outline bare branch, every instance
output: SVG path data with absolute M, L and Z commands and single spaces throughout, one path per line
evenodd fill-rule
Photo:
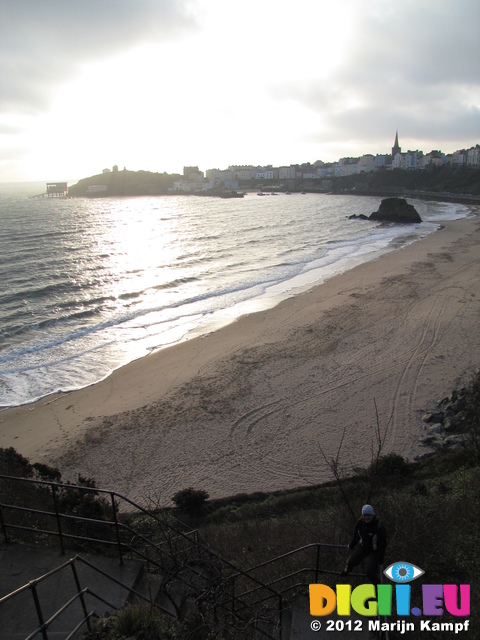
M 318 444 L 319 449 L 323 457 L 325 462 L 329 467 L 336 481 L 341 493 L 345 503 L 348 507 L 355 521 L 356 519 L 355 512 L 352 507 L 349 500 L 343 484 L 343 480 L 342 475 L 340 469 L 340 465 L 339 461 L 340 457 L 340 452 L 342 447 L 346 431 L 345 427 L 337 450 L 336 456 L 333 460 L 333 458 L 329 461 L 319 443 Z
M 371 470 L 370 485 L 367 493 L 366 502 L 370 502 L 371 497 L 378 472 L 379 462 L 385 442 L 388 429 L 388 424 L 382 437 L 382 434 L 377 404 L 375 398 L 373 399 L 375 410 L 376 420 L 374 428 L 376 444 L 376 451 L 374 451 L 374 445 L 372 441 L 372 462 L 370 468 Z

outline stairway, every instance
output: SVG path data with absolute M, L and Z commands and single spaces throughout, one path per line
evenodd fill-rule
M 120 585 L 82 563 L 76 565 L 81 588 L 88 586 L 91 591 L 103 597 L 111 606 L 98 600 L 89 593 L 85 597 L 87 612 L 94 611 L 100 616 L 113 612 L 126 603 L 146 602 L 132 593 L 131 589 L 140 594 L 149 602 L 154 603 L 174 617 L 194 606 L 189 598 L 190 594 L 182 584 L 177 583 L 167 597 L 160 575 L 146 572 L 144 563 L 127 559 L 122 567 L 117 559 L 85 554 L 81 556 L 125 586 Z M 368 633 L 368 621 L 364 618 L 357 623 L 352 619 L 342 619 L 333 614 L 325 619 L 318 619 L 310 615 L 308 597 L 296 597 L 290 609 L 284 612 L 282 620 L 283 626 L 282 640 L 321 640 L 338 638 L 342 640 L 360 640 L 373 637 Z M 59 550 L 15 544 L 0 544 L 0 598 L 57 568 L 68 560 L 70 556 L 61 556 Z M 31 591 L 29 590 L 19 596 L 0 604 L 0 640 L 23 640 L 39 626 Z M 68 567 L 38 585 L 38 594 L 44 619 L 48 619 L 77 591 L 72 572 Z M 64 640 L 83 617 L 81 602 L 77 601 L 48 628 L 48 640 Z M 312 630 L 312 620 L 321 622 L 321 630 Z M 87 629 L 86 623 L 74 637 L 80 638 Z
M 71 556 L 61 556 L 57 549 L 36 547 L 16 544 L 0 544 L 0 598 L 55 569 L 68 560 Z M 0 640 L 22 640 L 35 630 L 39 625 L 32 593 L 29 590 L 0 605 Z M 88 586 L 90 590 L 100 595 L 112 605 L 111 607 L 88 594 L 84 595 L 88 613 L 93 610 L 99 615 L 113 611 L 125 604 L 130 590 L 119 585 L 85 565 L 79 564 L 77 568 L 79 580 L 82 588 Z M 37 589 L 44 620 L 48 620 L 60 607 L 77 593 L 73 572 L 68 567 L 39 584 Z M 84 558 L 129 588 L 138 583 L 143 572 L 143 562 L 130 560 L 120 567 L 118 559 L 83 554 Z M 81 603 L 77 600 L 49 627 L 48 638 L 59 640 L 66 637 L 83 617 Z M 83 625 L 79 636 L 88 629 Z
M 197 531 L 191 531 L 171 516 L 161 519 L 117 493 L 90 487 L 70 485 L 0 475 L 0 480 L 16 490 L 8 494 L 6 504 L 0 504 L 0 516 L 4 540 L 15 540 L 20 529 L 22 539 L 44 541 L 46 534 L 58 537 L 63 549 L 67 540 L 85 550 L 93 541 L 120 554 L 112 559 L 85 554 L 71 565 L 67 561 L 75 554 L 63 555 L 56 549 L 5 543 L 0 545 L 0 599 L 62 565 L 62 572 L 48 577 L 48 590 L 43 580 L 37 587 L 44 622 L 48 621 L 61 605 L 76 595 L 81 588 L 87 587 L 106 600 L 106 605 L 89 594 L 84 595 L 87 612 L 95 611 L 99 615 L 116 610 L 126 602 L 132 602 L 131 589 L 140 592 L 146 601 L 154 603 L 170 615 L 182 618 L 190 607 L 198 606 L 207 617 L 214 613 L 221 629 L 223 625 L 252 630 L 252 637 L 271 637 L 280 640 L 332 637 L 341 633 L 344 640 L 352 636 L 348 627 L 339 626 L 327 631 L 324 626 L 317 632 L 311 630 L 312 619 L 308 609 L 308 582 L 317 580 L 322 553 L 342 548 L 339 544 L 313 543 L 262 563 L 245 571 L 219 556 L 200 539 Z M 0 603 L 0 640 L 15 640 L 26 637 L 39 626 L 31 588 L 13 598 Z M 88 507 L 92 495 L 99 497 L 106 519 L 100 521 L 63 512 L 57 496 L 73 491 L 75 500 L 82 496 Z M 48 638 L 66 638 L 65 628 L 72 630 L 77 624 L 70 624 L 71 619 L 79 621 L 86 616 L 80 602 L 76 599 L 73 606 L 49 627 Z M 54 511 L 47 511 L 11 503 L 11 495 L 23 495 L 26 484 L 35 498 L 49 490 L 53 497 Z M 289 603 L 294 575 L 307 602 L 295 601 L 293 608 Z M 140 515 L 140 527 L 134 529 L 118 517 L 119 512 Z M 298 572 L 286 575 L 283 571 L 285 558 L 296 556 Z M 81 562 L 84 557 L 120 583 L 116 584 Z M 129 555 L 142 559 L 119 565 L 119 556 Z M 164 575 L 164 579 L 145 570 L 144 561 Z M 80 587 L 76 585 L 73 568 L 78 566 Z M 258 578 L 259 571 L 269 576 L 267 584 Z M 283 609 L 280 637 L 279 609 Z M 356 630 L 354 638 L 362 638 L 361 633 Z M 71 587 L 63 581 L 69 578 Z M 106 508 L 111 503 L 111 514 Z

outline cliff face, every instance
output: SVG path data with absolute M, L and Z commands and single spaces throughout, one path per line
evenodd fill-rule
M 381 204 L 378 210 L 369 216 L 369 220 L 402 223 L 419 223 L 423 221 L 413 205 L 409 204 L 404 198 L 387 198 L 382 200 Z

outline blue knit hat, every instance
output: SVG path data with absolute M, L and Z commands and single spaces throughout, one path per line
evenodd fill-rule
M 365 504 L 362 508 L 362 515 L 376 515 L 372 506 L 368 504 Z

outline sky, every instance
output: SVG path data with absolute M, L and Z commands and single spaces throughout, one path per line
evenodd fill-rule
M 480 143 L 480 1 L 471 0 L 81 0 L 0 0 L 0 182 L 44 180 L 78 180 L 112 167 L 182 174 L 184 165 L 198 166 L 202 170 L 246 164 L 279 166 L 321 160 L 329 163 L 342 157 L 391 152 L 397 129 L 402 150 L 419 149 L 426 153 L 436 148 L 448 153 Z

